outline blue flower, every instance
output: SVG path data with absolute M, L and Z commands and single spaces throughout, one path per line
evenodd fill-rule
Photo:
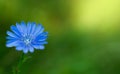
M 19 23 L 21 24 L 17 23 L 16 22 L 16 26 L 12 25 L 11 28 L 12 32 L 8 31 L 7 32 L 8 37 L 7 35 L 7 41 L 6 46 L 9 47 L 16 47 L 16 50 L 21 51 L 25 52 L 23 53 L 28 53 L 28 51 L 32 53 L 33 51 L 34 53 L 34 49 L 38 49 L 43 50 L 45 48 L 44 45 L 45 44 L 47 44 L 46 40 L 47 38 L 48 32 L 44 32 L 44 28 L 41 24 L 35 25 L 37 24 L 32 22 L 28 22 L 27 24 L 24 22 Z

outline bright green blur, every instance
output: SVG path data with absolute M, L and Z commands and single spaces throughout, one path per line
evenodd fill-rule
M 0 74 L 12 74 L 12 67 L 16 65 L 19 59 L 21 52 L 16 51 L 14 48 L 6 48 L 5 44 L 6 42 L 6 31 L 9 30 L 11 25 L 16 23 L 16 22 L 20 23 L 22 21 L 28 22 L 28 21 L 32 22 L 41 23 L 45 28 L 45 30 L 49 32 L 48 40 L 48 44 L 46 46 L 45 50 L 37 50 L 33 53 L 31 54 L 27 54 L 32 56 L 31 60 L 30 58 L 26 63 L 24 63 L 21 69 L 21 74 L 120 74 L 120 0 L 0 0 Z

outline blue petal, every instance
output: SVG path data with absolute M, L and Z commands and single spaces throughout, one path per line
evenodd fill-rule
M 24 35 L 27 35 L 27 27 L 25 23 L 25 22 L 22 21 L 21 23 L 21 27 L 24 33 Z
M 44 32 L 39 35 L 44 36 L 48 35 L 48 32 Z
M 43 41 L 47 39 L 47 36 L 39 36 L 35 38 L 35 41 Z
M 34 45 L 32 46 L 36 49 L 42 49 L 42 51 L 45 47 L 42 45 Z
M 39 45 L 34 45 L 32 46 L 36 49 L 39 49 Z
M 40 26 L 40 31 L 37 33 L 40 34 L 44 31 L 44 27 L 41 25 L 42 26 L 38 25 L 39 28 Z
M 13 24 L 11 27 L 11 29 L 17 36 L 21 36 L 21 35 L 18 29 L 17 30 L 17 26 L 16 28 Z
M 13 40 L 17 40 L 19 39 L 9 36 L 7 36 L 6 39 Z
M 16 26 L 19 31 L 23 37 L 24 33 L 22 26 L 20 24 L 16 23 Z
M 31 46 L 29 46 L 29 50 L 32 54 L 34 52 L 34 48 Z
M 17 38 L 18 38 L 17 35 L 16 35 L 13 33 L 9 31 L 7 31 L 7 34 L 12 37 Z
M 36 24 L 34 23 L 32 23 L 31 22 L 32 26 L 30 34 L 33 35 L 34 35 L 34 33 L 36 29 Z
M 42 51 L 45 47 L 42 45 L 40 45 L 39 49 L 40 48 Z
M 14 40 L 11 40 L 7 41 L 7 42 L 6 46 L 9 47 L 17 46 L 19 41 Z
M 48 44 L 48 42 L 44 41 L 35 41 L 37 42 L 32 42 L 33 46 L 35 44 L 39 45 Z
M 24 49 L 22 48 L 24 47 L 18 46 L 17 45 L 16 50 L 20 51 Z
M 43 26 L 40 24 L 39 23 L 34 34 L 36 36 L 42 33 L 44 30 Z
M 38 41 L 45 41 L 47 38 L 47 36 L 43 36 L 39 38 Z
M 25 46 L 23 49 L 24 54 L 25 53 L 28 53 L 28 47 Z
M 23 50 L 25 46 L 23 42 L 19 42 L 17 46 L 16 45 L 16 50 L 19 50 L 17 51 Z
M 48 42 L 44 41 L 39 41 L 38 45 L 39 44 L 48 44 Z
M 38 40 L 42 38 L 40 37 L 47 37 L 48 32 L 43 32 L 43 33 L 37 36 L 35 40 Z
M 31 32 L 32 24 L 29 22 L 27 24 L 27 30 L 28 36 Z

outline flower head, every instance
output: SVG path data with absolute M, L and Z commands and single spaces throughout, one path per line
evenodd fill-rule
M 11 28 L 12 32 L 8 31 L 7 32 L 8 37 L 7 35 L 7 41 L 6 46 L 9 47 L 16 47 L 16 50 L 21 51 L 25 52 L 23 53 L 28 53 L 28 51 L 30 52 L 34 52 L 34 49 L 39 49 L 43 50 L 44 48 L 44 44 L 47 44 L 46 40 L 47 38 L 48 32 L 44 32 L 44 28 L 41 24 L 35 25 L 37 24 L 32 22 L 28 22 L 27 24 L 24 22 L 19 23 L 21 24 L 17 23 L 16 22 L 16 26 L 12 25 Z

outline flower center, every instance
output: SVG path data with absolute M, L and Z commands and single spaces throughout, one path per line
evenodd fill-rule
M 33 39 L 29 36 L 23 36 L 22 41 L 27 45 L 31 44 L 32 40 Z
M 24 43 L 27 45 L 31 43 L 31 40 L 29 39 L 24 39 Z

